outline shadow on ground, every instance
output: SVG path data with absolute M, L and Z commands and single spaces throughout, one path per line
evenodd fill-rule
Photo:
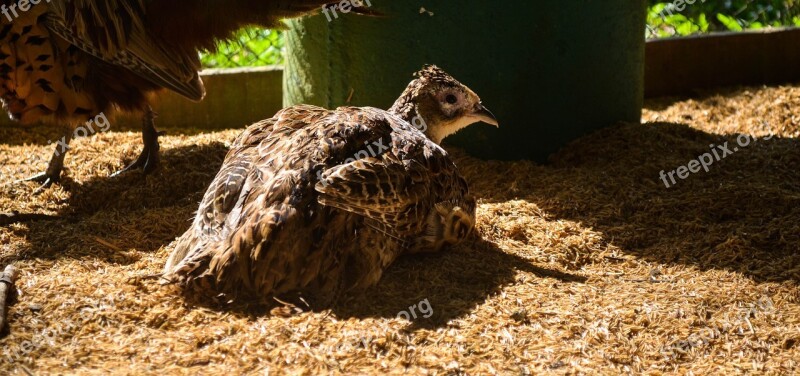
M 221 143 L 213 143 L 208 145 L 197 146 L 193 145 L 170 149 L 162 150 L 162 167 L 151 176 L 143 176 L 138 170 L 115 178 L 100 174 L 81 184 L 65 177 L 63 184 L 64 189 L 70 192 L 69 197 L 56 215 L 56 220 L 31 222 L 12 230 L 18 235 L 28 240 L 12 259 L 0 260 L 0 263 L 7 263 L 15 259 L 36 258 L 49 259 L 92 256 L 109 262 L 125 264 L 136 261 L 125 257 L 124 249 L 131 249 L 155 251 L 162 246 L 168 244 L 187 229 L 203 193 L 218 170 L 228 149 Z
M 189 227 L 191 218 L 208 185 L 216 174 L 227 151 L 222 142 L 199 146 L 186 146 L 162 150 L 162 168 L 153 175 L 145 177 L 136 171 L 114 179 L 101 174 L 81 183 L 66 177 L 62 185 L 70 195 L 57 214 L 57 220 L 31 222 L 13 229 L 15 234 L 27 240 L 11 258 L 0 261 L 4 264 L 21 259 L 91 258 L 118 265 L 127 265 L 137 262 L 140 256 L 126 250 L 153 252 L 169 244 Z M 340 317 L 391 317 L 426 298 L 433 306 L 434 315 L 424 320 L 414 320 L 416 326 L 441 326 L 453 318 L 464 315 L 508 284 L 515 283 L 516 270 L 528 271 L 540 276 L 562 281 L 583 282 L 585 278 L 533 266 L 528 260 L 504 252 L 492 243 L 477 239 L 457 250 L 439 255 L 403 258 L 389 270 L 379 285 L 360 297 L 347 297 L 332 309 Z M 269 306 L 235 306 L 223 308 L 239 315 L 254 316 L 267 314 Z
M 519 271 L 531 273 L 541 279 L 534 283 L 546 283 L 550 285 L 562 283 L 585 283 L 587 278 L 582 276 L 536 266 L 529 260 L 506 252 L 493 243 L 474 236 L 473 241 L 449 251 L 436 254 L 403 256 L 386 271 L 379 284 L 361 294 L 340 296 L 332 306 L 315 305 L 313 298 L 307 296 L 301 300 L 296 297 L 282 296 L 280 302 L 290 302 L 291 306 L 308 308 L 304 303 L 310 302 L 312 310 L 320 311 L 330 309 L 339 319 L 356 318 L 395 318 L 402 312 L 407 312 L 410 325 L 404 330 L 411 331 L 424 328 L 438 328 L 447 326 L 454 319 L 461 318 L 473 312 L 475 308 L 502 291 L 504 286 L 521 283 L 517 278 Z M 214 310 L 231 312 L 237 315 L 257 319 L 284 305 L 277 302 L 269 302 L 265 304 L 241 303 L 222 305 L 212 302 L 202 302 L 189 298 L 188 304 Z M 431 309 L 426 309 L 424 304 L 429 304 Z
M 584 283 L 586 278 L 577 274 L 571 274 L 539 267 L 524 258 L 506 252 L 493 243 L 478 238 L 473 242 L 451 252 L 422 256 L 410 256 L 402 258 L 388 270 L 379 284 L 368 292 L 332 308 L 338 317 L 380 317 L 393 318 L 403 311 L 412 316 L 412 311 L 416 312 L 417 317 L 411 317 L 411 326 L 407 329 L 444 327 L 453 319 L 467 315 L 488 299 L 501 292 L 504 286 L 522 282 L 517 279 L 517 271 L 527 272 L 552 281 L 547 283 Z M 419 303 L 426 299 L 431 306 L 426 318 L 420 311 Z
M 659 263 L 693 265 L 703 270 L 724 269 L 741 273 L 758 282 L 800 281 L 800 143 L 797 139 L 775 137 L 747 142 L 747 135 L 720 136 L 702 132 L 683 124 L 622 125 L 606 129 L 575 142 L 551 158 L 551 166 L 538 166 L 528 163 L 510 163 L 490 162 L 478 165 L 461 158 L 467 168 L 463 169 L 480 197 L 492 203 L 520 199 L 537 204 L 554 219 L 572 220 L 602 233 L 605 239 L 629 254 Z M 668 174 L 713 149 L 723 158 L 709 166 L 709 171 L 700 170 L 683 179 L 677 177 L 674 185 L 667 176 L 668 189 L 661 177 L 661 170 Z M 732 153 L 724 153 L 718 145 L 726 146 Z
M 800 275 L 800 151 L 798 139 L 776 138 L 755 141 L 710 166 L 709 172 L 695 173 L 668 189 L 660 179 L 660 170 L 672 171 L 710 150 L 709 145 L 736 145 L 738 135 L 724 137 L 700 132 L 683 124 L 622 125 L 606 129 L 575 142 L 553 157 L 551 165 L 541 166 L 526 162 L 482 162 L 455 152 L 459 165 L 483 203 L 499 203 L 519 198 L 536 204 L 548 214 L 550 220 L 570 219 L 603 234 L 604 239 L 631 255 L 658 263 L 695 265 L 702 270 L 723 269 L 742 273 L 757 281 L 798 281 Z M 70 196 L 57 221 L 37 222 L 12 230 L 27 240 L 19 252 L 0 263 L 29 258 L 89 257 L 124 265 L 136 262 L 138 257 L 122 250 L 157 251 L 185 231 L 203 193 L 219 167 L 227 150 L 221 142 L 203 146 L 186 146 L 164 150 L 162 170 L 144 180 L 137 172 L 115 180 L 102 175 L 81 184 L 68 182 Z M 458 251 L 433 256 L 404 258 L 391 268 L 378 286 L 362 296 L 348 299 L 334 307 L 333 312 L 342 317 L 392 317 L 427 298 L 434 312 L 428 320 L 414 320 L 417 327 L 440 327 L 452 319 L 463 316 L 514 281 L 518 269 L 561 283 L 583 283 L 583 277 L 541 268 L 486 241 L 478 240 Z

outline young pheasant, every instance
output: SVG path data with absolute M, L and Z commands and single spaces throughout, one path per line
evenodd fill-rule
M 0 98 L 11 117 L 25 124 L 46 120 L 63 124 L 67 127 L 66 135 L 58 145 L 45 173 L 32 178 L 47 186 L 59 180 L 67 146 L 77 126 L 113 109 L 145 112 L 142 131 L 144 148 L 138 159 L 124 170 L 142 168 L 146 174 L 153 170 L 159 162 L 158 135 L 153 122 L 155 117 L 147 102 L 151 93 L 166 88 L 197 102 L 204 97 L 204 86 L 198 75 L 200 64 L 197 51 L 201 49 L 213 49 L 218 39 L 229 37 L 234 31 L 251 24 L 267 27 L 280 27 L 280 19 L 300 16 L 320 9 L 332 0 L 62 0 L 34 1 L 0 0 Z
M 205 194 L 192 226 L 177 242 L 163 272 L 167 279 L 178 283 L 188 295 L 202 298 L 246 296 L 265 298 L 291 292 L 307 292 L 325 301 L 337 293 L 364 289 L 377 283 L 383 272 L 400 254 L 439 251 L 466 238 L 473 230 L 476 203 L 469 193 L 467 184 L 446 152 L 437 145 L 444 138 L 473 123 L 481 121 L 497 126 L 497 122 L 475 93 L 435 66 L 428 66 L 421 70 L 389 111 L 372 108 L 341 107 L 333 111 L 306 105 L 290 107 L 279 112 L 273 118 L 251 125 L 235 141 L 216 177 Z

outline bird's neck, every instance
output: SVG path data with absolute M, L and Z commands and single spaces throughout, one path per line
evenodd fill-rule
M 418 112 L 417 106 L 409 102 L 402 102 L 398 100 L 389 110 L 389 112 L 397 116 L 425 134 L 428 138 L 438 144 L 439 144 L 446 135 L 439 134 L 434 128 L 431 128 L 429 123 Z
M 410 84 L 399 98 L 395 102 L 388 111 L 397 116 L 421 131 L 430 139 L 438 144 L 447 136 L 436 131 L 440 128 L 429 122 L 430 119 L 426 119 L 420 114 L 416 104 L 418 99 L 419 88 L 415 81 Z
M 398 116 L 407 122 L 411 123 L 414 118 L 418 116 L 416 107 L 412 101 L 413 95 L 408 88 L 395 102 L 389 110 L 389 112 Z

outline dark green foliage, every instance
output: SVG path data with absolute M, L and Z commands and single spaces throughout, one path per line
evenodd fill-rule
M 204 68 L 227 68 L 275 65 L 283 63 L 283 39 L 281 31 L 252 28 L 241 31 L 234 40 L 220 45 L 216 53 L 202 53 L 201 58 Z
M 678 0 L 670 2 L 662 0 L 649 0 L 647 34 L 647 38 L 689 35 L 699 33 L 721 31 L 738 31 L 750 29 L 758 29 L 766 27 L 800 26 L 800 0 L 696 0 L 691 4 L 684 0 Z

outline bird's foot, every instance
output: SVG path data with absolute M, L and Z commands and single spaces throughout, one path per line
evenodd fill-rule
M 277 297 L 273 297 L 274 301 L 279 304 L 275 306 L 269 311 L 273 316 L 286 317 L 291 317 L 296 316 L 306 311 L 311 310 L 311 307 L 305 299 L 300 295 L 295 296 L 283 296 L 284 300 L 280 299 Z
M 155 132 L 148 138 L 146 134 L 145 146 L 138 158 L 133 163 L 121 170 L 111 175 L 112 177 L 116 177 L 128 172 L 139 169 L 142 169 L 143 173 L 146 175 L 151 173 L 157 169 L 160 163 L 158 137 L 167 133 L 162 131 L 160 132 Z
M 16 183 L 29 182 L 36 182 L 41 184 L 33 193 L 34 196 L 40 194 L 50 187 L 55 183 L 59 183 L 61 178 L 60 173 L 51 174 L 51 173 L 44 172 L 25 179 L 18 180 Z

